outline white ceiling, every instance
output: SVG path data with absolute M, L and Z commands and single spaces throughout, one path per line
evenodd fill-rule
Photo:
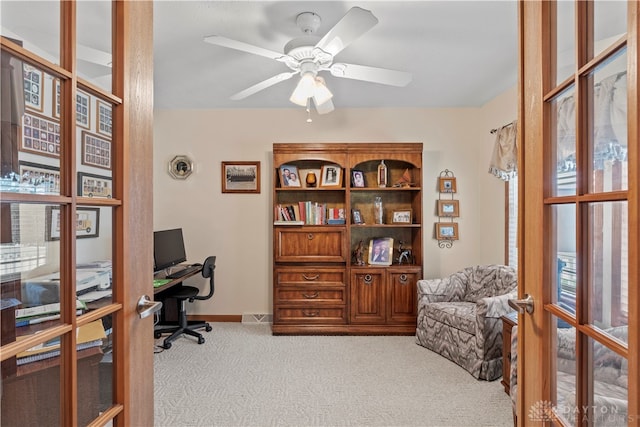
M 355 107 L 478 107 L 516 84 L 517 58 L 517 6 L 514 0 L 490 1 L 164 1 L 156 0 L 154 6 L 154 53 L 155 109 L 253 108 L 296 108 L 288 99 L 298 80 L 296 76 L 242 100 L 231 101 L 230 96 L 272 76 L 289 70 L 283 63 L 264 57 L 236 50 L 204 43 L 203 36 L 219 35 L 279 52 L 289 40 L 302 35 L 295 22 L 298 14 L 306 11 L 315 12 L 323 19 L 317 35 L 322 36 L 341 19 L 350 8 L 356 6 L 372 11 L 380 22 L 336 56 L 336 61 L 412 72 L 414 80 L 405 87 L 397 87 L 334 77 L 327 72 L 321 73 L 334 96 L 333 101 L 336 108 Z

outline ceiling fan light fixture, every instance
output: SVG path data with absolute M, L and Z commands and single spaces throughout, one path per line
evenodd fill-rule
M 325 103 L 330 100 L 334 96 L 331 92 L 326 86 L 323 78 L 317 77 L 315 80 L 315 90 L 313 96 L 315 105 L 321 105 Z
M 316 84 L 315 77 L 314 73 L 310 72 L 303 73 L 301 78 L 293 92 L 290 98 L 290 101 L 298 105 L 303 106 L 307 106 L 307 100 L 312 97 L 313 97 L 316 89 Z

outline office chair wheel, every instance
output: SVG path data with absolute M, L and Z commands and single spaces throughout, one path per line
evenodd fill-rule
M 170 349 L 172 345 L 171 343 L 164 343 L 163 346 L 164 349 Z
M 159 339 L 161 337 L 161 333 L 159 332 L 154 332 L 154 337 L 155 339 Z
M 212 327 L 211 326 L 207 324 L 205 328 L 205 331 L 208 332 L 212 331 Z
M 205 341 L 206 340 L 202 337 L 198 337 L 198 344 L 203 344 Z

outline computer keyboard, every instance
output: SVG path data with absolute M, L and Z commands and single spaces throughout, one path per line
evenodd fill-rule
M 166 276 L 167 278 L 172 279 L 177 279 L 184 276 L 194 272 L 198 271 L 202 268 L 201 265 L 192 265 L 184 268 L 184 269 L 176 271 Z

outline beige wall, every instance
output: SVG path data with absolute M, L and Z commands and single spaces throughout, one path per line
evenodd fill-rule
M 491 129 L 513 120 L 516 115 L 516 89 L 498 97 L 482 108 L 450 109 L 338 109 L 325 116 L 313 115 L 313 123 L 307 124 L 304 109 L 260 110 L 155 110 L 154 175 L 154 230 L 183 227 L 188 260 L 201 263 L 208 254 L 217 255 L 215 298 L 197 304 L 192 313 L 221 315 L 271 313 L 272 301 L 272 213 L 272 144 L 276 142 L 424 142 L 423 176 L 425 277 L 437 277 L 451 273 L 465 266 L 483 263 L 502 263 L 504 259 L 504 183 L 488 174 L 488 164 L 493 146 Z M 432 236 L 436 220 L 437 178 L 443 169 L 452 170 L 457 178 L 461 215 L 458 220 L 460 239 L 449 249 L 440 249 Z M 261 194 L 221 194 L 221 161 L 261 161 Z M 195 162 L 195 173 L 185 181 L 173 180 L 167 172 L 168 162 L 176 155 L 189 155 Z M 204 286 L 203 278 L 196 278 L 191 284 Z

